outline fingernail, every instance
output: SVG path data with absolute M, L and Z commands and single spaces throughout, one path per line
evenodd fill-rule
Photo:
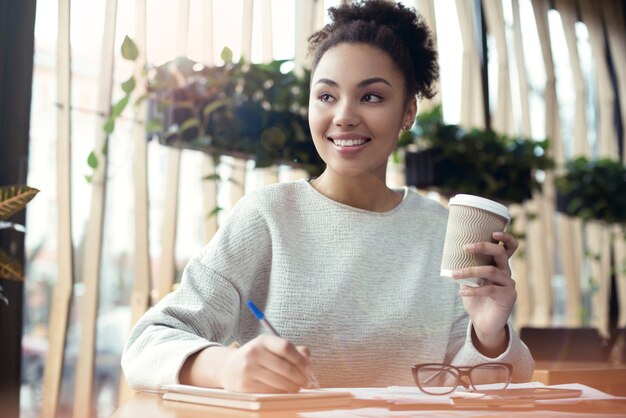
M 468 290 L 464 289 L 460 289 L 458 293 L 459 293 L 460 296 L 466 296 L 470 294 Z
M 462 275 L 460 271 L 457 270 L 452 272 L 452 277 L 455 278 L 461 277 L 461 275 Z
M 471 250 L 475 248 L 475 244 L 465 244 L 463 247 L 464 250 Z
M 494 232 L 493 235 L 494 238 L 502 238 L 504 236 L 503 232 Z

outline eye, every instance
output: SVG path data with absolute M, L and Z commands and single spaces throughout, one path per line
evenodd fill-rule
M 382 101 L 383 99 L 380 95 L 371 93 L 367 93 L 369 94 L 364 95 L 362 99 L 364 102 L 371 103 L 378 103 Z
M 328 103 L 332 102 L 334 101 L 334 97 L 328 93 L 323 93 L 319 95 L 318 98 L 321 102 Z

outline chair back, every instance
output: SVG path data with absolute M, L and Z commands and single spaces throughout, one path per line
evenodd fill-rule
M 588 362 L 592 363 L 608 361 L 610 349 L 609 342 L 601 338 L 596 328 L 543 328 L 523 327 L 520 332 L 520 337 L 528 347 L 535 361 L 548 362 Z

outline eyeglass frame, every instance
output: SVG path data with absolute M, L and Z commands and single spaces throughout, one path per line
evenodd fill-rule
M 509 363 L 499 362 L 491 362 L 487 363 L 482 363 L 471 366 L 457 366 L 441 363 L 427 363 L 414 365 L 411 369 L 414 380 L 419 389 L 424 393 L 431 395 L 446 395 L 452 393 L 460 384 L 467 389 L 468 387 L 462 379 L 463 376 L 466 376 L 470 386 L 474 390 L 478 390 L 471 378 L 471 371 L 477 368 L 487 366 L 502 366 L 508 370 L 508 379 L 505 383 L 503 389 L 507 388 L 511 381 L 513 369 L 513 365 Z M 450 391 L 441 393 L 433 393 L 424 389 L 420 383 L 418 376 L 418 370 L 423 367 L 430 367 L 436 366 L 440 367 L 442 372 L 446 369 L 452 369 L 456 371 L 457 376 L 455 385 L 451 385 Z M 439 371 L 435 376 L 439 374 Z

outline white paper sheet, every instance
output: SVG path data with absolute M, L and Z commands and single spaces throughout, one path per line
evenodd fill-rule
M 350 410 L 334 410 L 303 412 L 297 415 L 303 418 L 410 418 L 424 417 L 429 405 L 452 404 L 449 395 L 441 396 L 424 394 L 417 387 L 407 386 L 393 386 L 385 388 L 334 388 L 328 390 L 346 391 L 350 392 L 358 399 L 385 400 L 394 405 L 423 404 L 422 406 L 416 405 L 416 411 L 394 411 L 384 407 L 377 407 L 361 408 Z M 547 386 L 538 382 L 530 382 L 519 384 L 510 384 L 508 388 L 521 388 L 548 387 L 568 389 L 578 389 L 582 391 L 582 395 L 576 398 L 564 399 L 538 400 L 536 404 L 567 404 L 591 400 L 601 400 L 622 399 L 626 401 L 626 397 L 619 397 L 607 394 L 596 389 L 578 383 Z M 432 415 L 439 417 L 471 417 L 502 416 L 502 411 L 468 410 L 452 410 L 432 410 Z M 515 417 L 558 417 L 571 416 L 571 412 L 545 411 L 534 410 L 530 411 L 520 411 L 515 412 Z M 481 389 L 490 389 L 492 385 L 481 385 Z M 607 414 L 602 417 L 611 417 L 615 415 Z

